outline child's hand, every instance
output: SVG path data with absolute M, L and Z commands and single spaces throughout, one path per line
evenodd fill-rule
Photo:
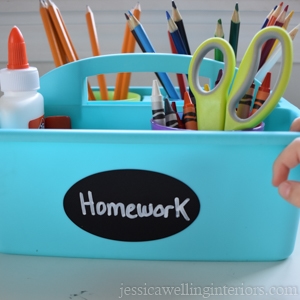
M 294 141 L 285 148 L 275 161 L 273 167 L 273 177 L 272 181 L 273 185 L 278 187 L 279 194 L 285 199 L 294 205 L 300 207 L 300 182 L 297 182 L 288 180 L 289 171 L 293 168 L 300 164 L 300 138 L 296 138 Z M 300 131 L 300 118 L 296 118 L 292 124 L 290 130 L 293 131 Z

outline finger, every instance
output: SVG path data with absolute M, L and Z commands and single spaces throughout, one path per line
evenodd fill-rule
M 299 133 L 300 129 L 300 119 L 299 117 L 295 119 L 292 123 L 290 129 L 290 131 L 298 131 Z
M 294 168 L 296 166 L 300 163 L 300 138 L 297 138 L 287 146 L 280 154 L 275 161 L 273 165 L 273 175 L 272 182 L 274 186 L 278 186 L 283 181 L 287 180 L 290 169 Z
M 289 202 L 295 206 L 300 207 L 300 183 L 295 181 L 283 181 L 278 187 L 278 191 L 281 196 L 282 197 Z

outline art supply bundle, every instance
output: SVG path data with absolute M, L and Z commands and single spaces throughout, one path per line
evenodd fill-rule
M 254 36 L 239 66 L 236 65 L 236 53 L 233 46 L 223 38 L 214 37 L 202 42 L 193 54 L 180 54 L 183 48 L 175 48 L 177 41 L 170 39 L 173 53 L 155 53 L 139 22 L 139 8 L 125 14 L 128 24 L 138 44 L 144 49 L 143 53 L 126 53 L 134 50 L 124 47 L 123 53 L 100 55 L 96 44 L 94 20 L 89 7 L 86 12 L 95 55 L 85 59 L 79 59 L 67 31 L 60 12 L 54 2 L 41 0 L 41 13 L 47 28 L 47 34 L 58 66 L 41 77 L 39 92 L 44 98 L 44 117 L 47 130 L 34 129 L 2 128 L 0 132 L 0 252 L 14 254 L 115 259 L 232 261 L 273 261 L 285 259 L 293 252 L 299 221 L 299 210 L 282 199 L 271 183 L 272 165 L 281 150 L 300 135 L 296 132 L 289 132 L 290 124 L 300 116 L 300 110 L 282 97 L 288 83 L 292 65 L 292 41 L 286 30 L 277 26 L 266 26 Z M 112 99 L 119 86 L 95 89 L 88 82 L 89 77 L 98 75 L 98 84 L 104 86 L 106 74 L 117 74 L 118 81 L 128 84 L 128 74 L 140 72 L 156 74 L 150 86 L 130 86 L 130 99 Z M 276 84 L 270 88 L 271 73 L 266 70 L 262 82 L 257 80 L 256 75 L 260 65 L 260 49 L 271 39 L 279 40 L 282 64 Z M 170 30 L 168 36 L 173 37 L 176 27 L 184 28 L 177 9 L 177 18 L 166 15 Z M 221 50 L 225 62 L 205 57 L 207 52 L 217 48 Z M 300 170 L 297 166 L 290 173 L 290 180 L 300 181 Z M 176 74 L 182 85 L 174 86 L 169 77 L 171 73 Z M 204 78 L 207 85 L 199 84 L 199 77 Z M 95 101 L 95 92 L 104 100 Z M 187 39 L 185 35 L 180 35 L 184 45 Z

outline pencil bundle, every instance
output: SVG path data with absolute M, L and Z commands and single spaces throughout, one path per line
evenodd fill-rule
M 59 9 L 52 0 L 40 0 L 40 13 L 53 58 L 56 67 L 79 59 Z M 140 21 L 141 11 L 141 6 L 138 1 L 133 9 L 125 13 L 126 20 L 121 53 L 131 53 L 135 52 L 135 46 L 137 43 L 143 52 L 155 52 L 154 48 L 145 30 Z M 174 0 L 172 0 L 172 14 L 166 12 L 167 20 L 167 31 L 171 52 L 175 54 L 191 55 L 191 52 L 184 24 L 183 18 Z M 273 39 L 267 41 L 262 47 L 257 77 L 261 82 L 266 75 L 281 56 L 281 46 L 278 40 Z M 185 92 L 188 92 L 192 102 L 194 103 L 194 97 L 189 88 L 187 74 L 176 74 L 180 93 L 180 97 L 169 76 L 165 72 L 156 73 L 158 80 L 165 90 L 170 99 L 184 99 Z M 288 12 L 288 4 L 283 9 L 283 1 L 271 9 L 263 22 L 261 29 L 270 26 L 278 26 L 287 30 L 289 24 L 295 11 Z M 86 20 L 93 56 L 97 56 L 101 55 L 94 14 L 90 7 L 86 5 Z M 238 2 L 234 7 L 230 23 L 230 29 L 228 41 L 237 57 L 240 27 L 240 15 Z M 127 99 L 130 83 L 131 73 L 117 73 L 116 78 L 113 100 Z M 253 86 L 251 86 L 246 94 L 241 101 L 241 106 L 237 109 L 239 116 L 247 117 L 249 114 L 249 100 L 252 96 Z M 109 100 L 105 76 L 101 74 L 97 76 L 99 88 L 102 100 Z M 225 38 L 222 21 L 219 17 L 214 34 L 214 37 Z M 219 49 L 215 49 L 214 56 L 215 60 L 223 61 L 223 54 Z M 93 92 L 88 82 L 88 90 L 89 100 L 96 100 Z M 299 25 L 289 32 L 293 40 L 299 29 Z M 207 86 L 206 89 L 213 88 L 213 86 Z
M 54 60 L 56 67 L 60 66 L 66 63 L 71 62 L 78 60 L 78 56 L 76 52 L 75 48 L 70 37 L 60 11 L 53 1 L 49 0 L 40 0 L 40 13 L 44 26 L 50 47 Z M 89 100 L 95 100 L 95 97 L 91 88 L 88 83 L 88 92 Z

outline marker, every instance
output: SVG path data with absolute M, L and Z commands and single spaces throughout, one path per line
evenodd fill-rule
M 197 126 L 196 114 L 195 107 L 192 102 L 188 92 L 185 92 L 184 97 L 183 116 L 183 121 L 185 125 L 185 128 L 191 130 L 196 130 L 198 129 Z
M 156 123 L 160 125 L 165 126 L 166 124 L 165 116 L 163 99 L 158 86 L 157 80 L 153 80 L 152 91 L 151 99 L 152 109 L 152 115 L 153 119 Z
M 168 127 L 177 128 L 179 127 L 177 119 L 176 114 L 173 109 L 168 99 L 169 98 L 164 98 L 165 108 L 165 112 L 166 126 Z
M 271 72 L 268 72 L 265 77 L 262 83 L 257 92 L 256 98 L 250 115 L 253 115 L 264 103 L 268 97 L 270 93 L 271 74 Z
M 239 103 L 237 110 L 237 116 L 242 119 L 245 119 L 249 117 L 250 109 L 252 102 L 255 85 L 253 82 L 250 87 L 246 93 L 242 98 Z
M 172 107 L 176 115 L 178 123 L 178 127 L 181 129 L 185 129 L 185 126 L 178 113 L 177 110 L 176 102 L 174 100 L 171 104 Z

